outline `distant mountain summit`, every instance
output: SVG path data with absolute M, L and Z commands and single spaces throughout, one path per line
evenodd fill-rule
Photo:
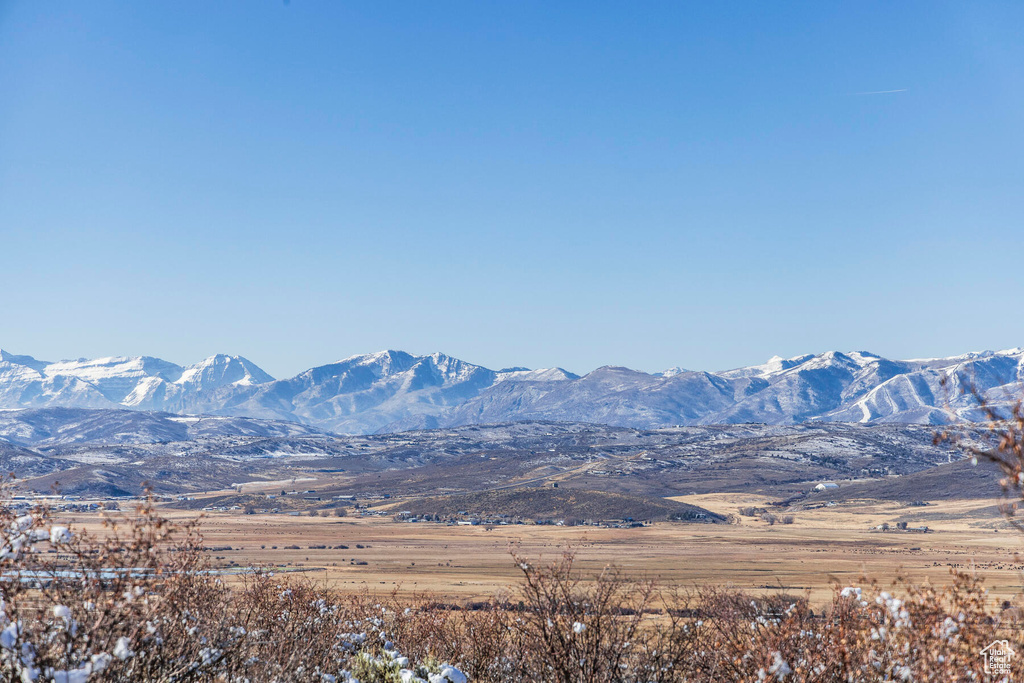
M 154 357 L 115 357 L 49 362 L 0 350 L 0 409 L 51 408 L 109 408 L 289 420 L 340 433 L 367 433 L 526 420 L 579 421 L 642 428 L 682 425 L 741 423 L 791 424 L 818 420 L 867 423 L 890 422 L 942 424 L 956 416 L 967 420 L 980 418 L 971 400 L 962 393 L 964 380 L 975 385 L 990 401 L 1003 406 L 1019 395 L 1024 382 L 1024 349 L 970 353 L 948 358 L 891 360 L 864 351 L 809 354 L 786 359 L 776 356 L 759 365 L 718 372 L 694 371 L 676 367 L 654 375 L 618 366 L 603 366 L 581 377 L 559 368 L 531 369 L 516 366 L 495 371 L 440 353 L 418 356 L 395 350 L 352 356 L 278 381 L 244 357 L 218 354 L 186 368 Z
M 439 353 L 423 356 L 413 356 L 405 352 L 388 350 L 377 353 L 350 357 L 334 363 L 309 369 L 292 378 L 249 387 L 232 394 L 230 414 L 258 417 L 296 420 L 340 433 L 363 433 L 399 429 L 405 426 L 436 426 L 436 418 L 447 408 L 458 405 L 495 383 L 498 373 Z
M 48 362 L 0 351 L 0 408 L 78 407 L 83 408 L 125 408 L 174 412 L 188 412 L 208 403 L 207 399 L 223 387 L 238 387 L 271 382 L 273 378 L 250 361 L 239 356 L 214 355 L 196 364 L 184 367 L 153 357 L 114 357 Z

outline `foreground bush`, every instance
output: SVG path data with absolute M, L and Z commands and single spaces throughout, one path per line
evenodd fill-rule
M 7 681 L 294 681 L 403 682 L 522 681 L 581 682 L 760 681 L 989 680 L 980 651 L 996 639 L 1008 639 L 1016 651 L 1023 647 L 1014 624 L 987 610 L 979 578 L 955 573 L 948 589 L 902 586 L 897 597 L 873 585 L 839 588 L 827 610 L 813 613 L 805 599 L 779 595 L 762 598 L 712 587 L 687 593 L 665 592 L 651 583 L 629 579 L 612 570 L 586 580 L 573 568 L 571 553 L 540 567 L 516 557 L 524 578 L 510 599 L 484 603 L 467 610 L 420 600 L 340 595 L 306 581 L 285 580 L 270 573 L 250 573 L 241 585 L 229 588 L 206 566 L 195 526 L 172 526 L 146 504 L 121 526 L 111 525 L 101 539 L 52 523 L 44 509 L 19 517 L 8 509 L 0 511 L 0 676 Z M 1016 659 L 1009 679 L 1021 680 L 1024 669 Z

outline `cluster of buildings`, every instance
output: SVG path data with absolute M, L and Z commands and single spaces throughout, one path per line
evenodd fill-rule
M 488 527 L 514 525 L 586 526 L 591 526 L 605 528 L 635 528 L 645 526 L 646 522 L 627 518 L 620 520 L 592 520 L 541 518 L 532 519 L 506 515 L 478 515 L 460 511 L 454 515 L 447 516 L 434 514 L 415 514 L 410 511 L 401 511 L 393 515 L 396 522 L 414 523 L 427 522 L 443 524 L 450 526 L 483 526 Z
M 117 500 L 105 499 L 87 499 L 74 495 L 38 495 L 32 496 L 18 495 L 13 497 L 8 505 L 9 508 L 18 511 L 27 511 L 39 505 L 43 505 L 53 511 L 61 512 L 84 513 L 120 510 L 120 503 L 127 499 L 121 498 Z

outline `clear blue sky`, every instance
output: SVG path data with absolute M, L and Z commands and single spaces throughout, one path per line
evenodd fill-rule
M 420 354 L 438 350 L 491 367 L 560 365 L 578 373 L 612 363 L 650 371 L 672 366 L 720 369 L 829 349 L 868 350 L 892 357 L 930 356 L 1024 345 L 1022 242 L 1024 237 L 1024 3 L 756 2 L 216 2 L 90 2 L 0 2 L 0 347 L 45 358 L 147 353 L 185 364 L 217 352 L 242 353 L 278 377 L 356 353 L 396 347 Z

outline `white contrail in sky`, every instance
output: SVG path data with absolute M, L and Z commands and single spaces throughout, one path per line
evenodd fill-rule
M 872 95 L 889 94 L 905 92 L 908 90 L 904 88 L 903 89 L 885 90 L 875 91 L 859 92 L 853 94 L 855 95 Z

